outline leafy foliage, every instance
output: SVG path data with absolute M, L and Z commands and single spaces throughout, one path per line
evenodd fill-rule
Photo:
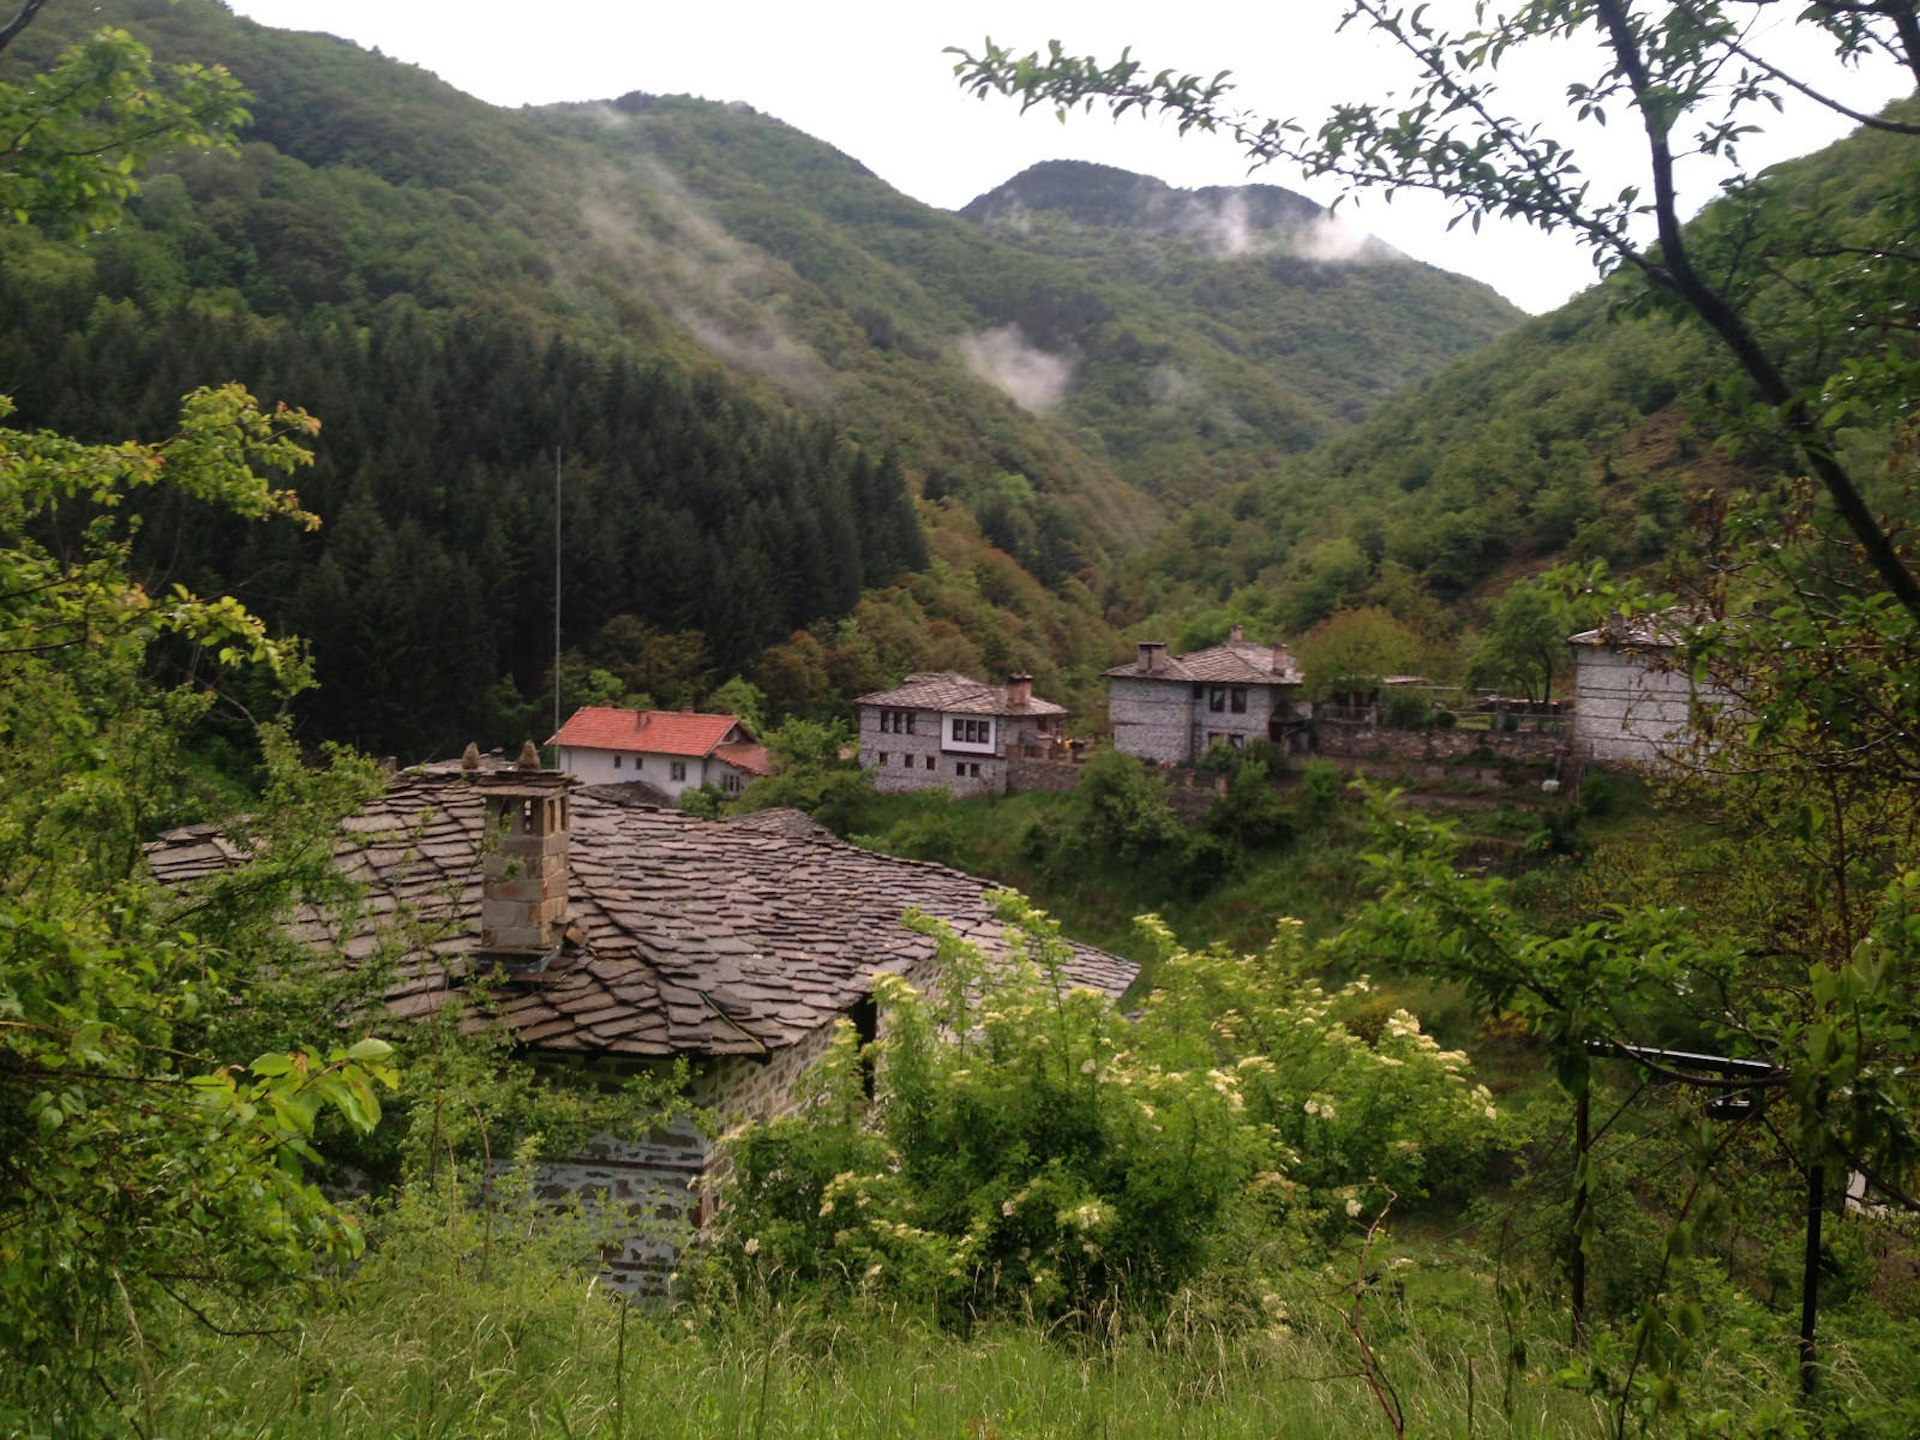
M 1301 976 L 1302 949 L 1289 926 L 1260 957 L 1172 950 L 1161 969 L 1165 982 L 1137 1021 L 1125 1021 L 1102 995 L 1067 985 L 1058 927 L 1009 900 L 1011 954 L 990 961 L 944 932 L 939 989 L 925 996 L 898 979 L 882 978 L 883 1035 L 869 1056 L 844 1028 L 804 1113 L 751 1127 L 731 1140 L 734 1174 L 722 1262 L 739 1273 L 774 1272 L 932 1302 L 949 1319 L 995 1310 L 1051 1316 L 1103 1306 L 1156 1309 L 1211 1268 L 1234 1265 L 1243 1284 L 1298 1254 L 1312 1228 L 1372 1212 L 1388 1191 L 1417 1195 L 1430 1174 L 1472 1163 L 1493 1117 L 1490 1096 L 1465 1081 L 1465 1056 L 1442 1051 L 1402 1012 L 1370 1044 L 1344 1022 L 1363 985 L 1332 996 Z M 864 1090 L 868 1065 L 877 1068 L 879 1095 L 870 1113 Z
M 286 843 L 264 858 L 257 895 L 238 910 L 215 902 L 192 928 L 142 877 L 140 840 L 187 799 L 179 764 L 187 733 L 215 699 L 207 685 L 227 672 L 259 670 L 272 688 L 297 683 L 304 670 L 297 647 L 268 638 L 262 623 L 229 597 L 202 600 L 180 586 L 152 595 L 130 575 L 124 510 L 135 492 L 156 491 L 247 518 L 310 518 L 267 475 L 305 458 L 294 438 L 311 428 L 301 414 L 264 415 L 237 386 L 188 397 L 176 436 L 158 445 L 87 446 L 49 434 L 0 429 L 0 1051 L 0 1352 L 7 1356 L 2 1413 L 30 1390 L 85 1416 L 97 1399 L 84 1388 L 118 1371 L 114 1340 L 152 1307 L 297 1272 L 320 1256 L 352 1257 L 362 1244 L 355 1221 L 324 1199 L 306 1172 L 323 1112 L 365 1131 L 381 1116 L 376 1086 L 396 1084 L 386 1043 L 373 1039 L 260 1053 L 243 1071 L 206 1044 L 226 1027 L 236 981 L 259 956 L 224 950 L 297 886 L 304 855 L 291 807 L 253 832 Z M 338 810 L 317 806 L 304 822 L 330 828 Z M 164 667 L 177 675 L 171 688 L 151 678 Z M 269 759 L 292 760 L 270 737 Z

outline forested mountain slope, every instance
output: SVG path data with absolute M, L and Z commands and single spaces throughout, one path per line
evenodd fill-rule
M 1319 439 L 1368 416 L 1391 394 L 1518 325 L 1522 315 L 1487 285 L 1420 263 L 1357 231 L 1305 196 L 1265 183 L 1181 191 L 1152 178 L 1085 162 L 1059 161 L 1035 165 L 960 211 L 991 234 L 1041 254 L 1065 258 L 1099 279 L 1148 290 L 1186 317 L 1217 350 L 1245 362 L 1311 402 L 1320 418 Z M 1152 381 L 1195 408 L 1214 379 L 1204 355 L 1163 360 Z M 1214 403 L 1222 416 L 1232 411 L 1232 390 L 1224 388 Z
M 1196 507 L 1127 566 L 1125 621 L 1233 614 L 1296 632 L 1341 608 L 1377 602 L 1406 618 L 1453 627 L 1471 618 L 1477 598 L 1520 573 L 1564 559 L 1659 572 L 1694 545 L 1693 522 L 1719 512 L 1728 483 L 1763 483 L 1792 459 L 1741 421 L 1751 395 L 1720 347 L 1698 327 L 1647 304 L 1630 276 L 1619 276 L 1395 394 L 1365 423 L 1209 504 Z M 1712 207 L 1689 226 L 1690 244 L 1728 278 L 1758 333 L 1793 365 L 1800 384 L 1846 373 L 1847 358 L 1905 323 L 1895 290 L 1865 302 L 1814 284 L 1772 254 L 1844 254 L 1852 229 L 1920 198 L 1920 180 L 1909 141 L 1865 130 L 1823 151 L 1768 171 L 1741 201 Z M 1884 477 L 1870 498 L 1882 513 L 1910 514 L 1913 505 L 1888 467 L 1891 438 L 1880 421 L 1842 434 L 1860 473 Z M 1916 107 L 1907 101 L 1896 114 L 1911 121 Z
M 869 687 L 911 663 L 1028 667 L 1056 691 L 1088 691 L 1112 644 L 1095 597 L 1115 563 L 1160 532 L 1170 506 L 1264 474 L 1278 458 L 1342 429 L 1353 399 L 1309 393 L 1162 278 L 1057 255 L 899 196 L 849 158 L 745 107 L 637 96 L 602 105 L 499 111 L 413 69 L 324 36 L 279 33 L 235 18 L 211 0 L 116 0 L 49 10 L 4 56 L 22 74 L 88 27 L 121 23 L 161 57 L 227 64 L 255 96 L 240 154 L 184 159 L 159 176 L 117 230 L 81 238 L 21 228 L 0 235 L 0 383 L 26 422 L 96 439 L 164 433 L 182 392 L 232 378 L 321 419 L 303 498 L 327 523 L 315 536 L 255 535 L 194 513 L 152 514 L 140 539 L 150 579 L 240 594 L 277 625 L 312 637 L 321 689 L 301 702 L 309 733 L 412 756 L 519 727 L 550 662 L 555 456 L 565 455 L 566 643 L 664 699 L 686 702 L 806 626 L 837 664 L 835 685 Z M 1409 295 L 1404 329 L 1427 327 L 1432 296 Z M 795 678 L 806 642 L 768 662 Z M 858 645 L 833 626 L 861 606 Z M 1493 304 L 1476 334 L 1505 323 Z

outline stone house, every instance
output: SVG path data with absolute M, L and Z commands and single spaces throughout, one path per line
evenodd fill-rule
M 1574 762 L 1649 767 L 1668 761 L 1687 739 L 1693 707 L 1698 703 L 1724 704 L 1729 698 L 1722 690 L 1696 682 L 1678 658 L 1684 634 L 1684 617 L 1669 615 L 1629 617 L 1613 614 L 1603 626 L 1569 637 L 1574 659 L 1574 700 L 1570 745 Z
M 1104 671 L 1109 683 L 1109 713 L 1116 749 L 1152 762 L 1191 766 L 1216 742 L 1239 748 L 1258 738 L 1296 749 L 1305 747 L 1311 709 L 1302 697 L 1302 676 L 1285 644 L 1263 645 L 1248 641 L 1237 625 L 1225 644 L 1188 654 L 1171 656 L 1163 643 L 1141 642 L 1134 662 Z
M 900 687 L 858 697 L 859 761 L 881 794 L 940 788 L 958 795 L 1007 794 L 1009 757 L 1021 746 L 1059 747 L 1063 742 L 1064 707 L 1033 696 L 1031 676 L 1014 674 L 1005 685 L 993 685 L 954 673 L 911 673 Z
M 770 757 L 735 716 L 691 712 L 643 711 L 592 705 L 578 709 L 547 743 L 555 748 L 557 766 L 587 784 L 636 783 L 648 787 L 648 799 L 671 804 L 683 791 L 713 784 L 729 795 L 738 793 L 751 779 L 771 773 Z
M 870 853 L 837 840 L 797 811 L 769 811 L 722 823 L 633 802 L 631 786 L 582 787 L 567 773 L 482 762 L 470 751 L 469 760 L 415 768 L 394 777 L 382 794 L 340 825 L 336 862 L 366 893 L 347 917 L 305 908 L 292 918 L 295 936 L 352 966 L 399 948 L 383 1003 L 396 1021 L 428 1016 L 466 993 L 473 976 L 489 977 L 487 996 L 461 1023 L 507 1027 L 524 1057 L 545 1068 L 603 1078 L 691 1066 L 691 1099 L 729 1122 L 772 1115 L 790 1106 L 798 1079 L 823 1056 L 840 1018 L 871 1038 L 878 1024 L 870 987 L 878 973 L 900 974 L 922 988 L 937 981 L 935 943 L 901 923 L 910 906 L 942 919 L 992 953 L 1005 944 L 988 901 L 989 883 L 941 866 Z M 672 1235 L 703 1221 L 716 1157 L 709 1139 L 686 1118 L 645 1134 L 603 1135 L 542 1167 L 543 1194 L 610 1201 L 641 1218 L 607 1268 L 619 1283 L 648 1286 L 673 1262 Z M 216 826 L 169 831 L 148 847 L 149 869 L 161 883 L 182 889 L 246 859 Z M 1118 998 L 1138 973 L 1131 963 L 1076 945 L 1068 978 Z

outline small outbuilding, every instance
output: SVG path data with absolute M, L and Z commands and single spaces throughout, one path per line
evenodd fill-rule
M 1570 745 L 1575 762 L 1645 768 L 1667 763 L 1687 739 L 1695 707 L 1700 703 L 1723 704 L 1730 698 L 1719 688 L 1697 682 L 1679 656 L 1687 621 L 1678 611 L 1649 616 L 1610 615 L 1605 625 L 1569 637 L 1574 657 L 1574 696 Z

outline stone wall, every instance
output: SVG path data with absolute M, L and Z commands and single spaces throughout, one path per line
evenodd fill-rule
M 914 711 L 914 733 L 884 731 L 880 729 L 881 708 L 872 706 L 860 707 L 859 764 L 871 774 L 877 792 L 890 793 L 949 787 L 950 770 L 941 763 L 940 716 L 936 711 Z
M 1685 670 L 1665 668 L 1673 653 L 1665 650 L 1642 651 L 1581 645 L 1575 648 L 1575 703 L 1572 751 L 1578 760 L 1643 766 L 1659 762 L 1662 747 L 1684 741 L 1697 691 Z
M 1072 759 L 1013 756 L 1006 763 L 1006 784 L 1008 793 L 1039 790 L 1061 792 L 1070 791 L 1078 785 L 1081 766 Z
M 1323 757 L 1399 761 L 1461 761 L 1483 756 L 1490 762 L 1548 763 L 1564 751 L 1567 738 L 1559 727 L 1507 731 L 1462 729 L 1399 729 L 1319 718 L 1315 718 L 1313 752 Z
M 876 791 L 889 794 L 932 789 L 947 789 L 957 796 L 1007 793 L 1007 762 L 1000 754 L 948 751 L 943 746 L 941 712 L 926 710 L 915 711 L 913 733 L 880 730 L 881 707 L 860 707 L 859 764 L 871 775 Z M 1005 746 L 1007 727 L 1004 717 L 994 717 L 994 733 L 1001 749 Z M 977 765 L 979 775 L 970 773 Z
M 1179 764 L 1192 760 L 1194 717 L 1190 686 L 1185 682 L 1116 677 L 1109 682 L 1109 715 L 1115 746 L 1122 751 L 1153 762 Z
M 537 1194 L 554 1204 L 576 1200 L 589 1209 L 612 1209 L 620 1237 L 604 1256 L 603 1270 L 613 1284 L 630 1291 L 661 1294 L 682 1250 L 705 1224 L 727 1165 L 712 1140 L 684 1114 L 642 1136 L 595 1135 L 575 1154 L 543 1163 L 536 1174 Z M 793 1112 L 803 1077 L 826 1056 L 836 1027 L 828 1025 L 765 1058 L 745 1056 L 723 1057 L 700 1063 L 691 1079 L 687 1097 L 725 1129 Z M 576 1082 L 616 1083 L 637 1072 L 664 1073 L 665 1063 L 606 1061 L 563 1069 Z M 909 983 L 928 991 L 937 979 L 936 962 L 929 960 L 906 974 Z

